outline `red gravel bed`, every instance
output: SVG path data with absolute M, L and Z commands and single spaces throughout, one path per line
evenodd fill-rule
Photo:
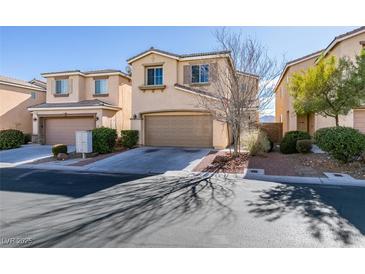
M 195 167 L 193 171 L 200 172 L 207 172 L 230 173 L 243 173 L 245 168 L 247 167 L 248 159 L 248 153 L 241 153 L 236 157 L 232 157 L 230 153 L 223 151 L 217 152 L 211 152 Z
M 226 151 L 212 151 L 195 167 L 193 171 L 200 172 L 212 172 L 237 173 L 242 173 L 245 168 L 260 169 L 264 169 L 266 175 L 291 176 L 320 177 L 326 177 L 323 172 L 342 173 L 348 174 L 355 178 L 365 180 L 365 163 L 357 162 L 342 164 L 331 158 L 326 154 L 282 154 L 279 152 L 273 152 L 255 156 L 250 156 L 246 153 L 241 153 L 239 157 L 233 158 Z

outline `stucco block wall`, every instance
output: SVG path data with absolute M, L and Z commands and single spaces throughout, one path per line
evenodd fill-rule
M 46 94 L 44 91 L 40 91 L 32 90 L 24 88 L 0 84 L 0 129 L 18 129 L 26 133 L 32 133 L 32 117 L 31 113 L 26 109 L 29 107 L 38 104 L 44 103 L 46 99 Z M 36 98 L 32 100 L 32 92 L 36 92 Z

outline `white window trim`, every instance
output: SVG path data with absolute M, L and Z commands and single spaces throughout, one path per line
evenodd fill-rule
M 146 66 L 145 69 L 145 86 L 160 86 L 164 84 L 164 71 L 163 66 Z M 159 84 L 148 85 L 148 70 L 151 69 L 158 69 L 156 68 L 161 68 L 162 70 L 162 82 L 163 83 Z
M 209 83 L 210 79 L 209 75 L 210 65 L 208 64 L 195 64 L 191 65 L 191 83 L 194 84 L 204 84 Z M 203 66 L 208 66 L 208 80 L 204 82 L 201 81 L 201 67 Z M 198 66 L 199 68 L 198 82 L 193 82 L 193 66 Z

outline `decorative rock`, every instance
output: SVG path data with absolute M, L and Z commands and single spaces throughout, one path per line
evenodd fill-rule
M 56 156 L 57 160 L 63 160 L 61 161 L 66 160 L 70 157 L 65 153 L 58 153 L 57 158 Z

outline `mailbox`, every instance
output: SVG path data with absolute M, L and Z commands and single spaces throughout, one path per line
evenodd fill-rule
M 76 152 L 79 153 L 91 153 L 92 151 L 92 131 L 76 131 Z

